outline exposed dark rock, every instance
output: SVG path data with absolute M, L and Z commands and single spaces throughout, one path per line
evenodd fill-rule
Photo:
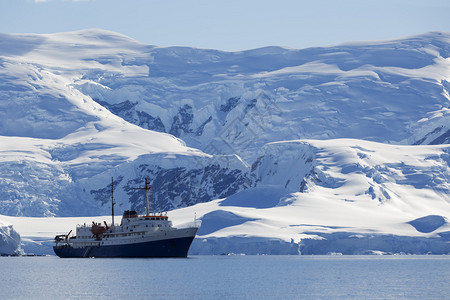
M 236 107 L 239 103 L 240 97 L 233 97 L 228 99 L 226 104 L 220 106 L 220 111 L 225 112 L 229 112 Z
M 164 169 L 159 166 L 142 164 L 138 168 L 138 177 L 131 179 L 123 183 L 123 189 L 129 197 L 129 201 L 132 210 L 143 211 L 145 207 L 145 197 L 141 190 L 135 188 L 142 186 L 145 177 L 151 178 L 152 190 L 150 194 L 151 210 L 162 211 L 166 211 L 174 209 L 193 205 L 197 203 L 207 202 L 215 199 L 227 197 L 248 188 L 254 184 L 254 176 L 249 173 L 238 170 L 225 168 L 215 164 L 208 165 L 204 168 L 188 169 L 183 167 L 179 167 L 168 169 Z M 108 205 L 111 195 L 111 183 L 103 188 L 89 192 L 94 196 L 95 200 L 101 202 L 101 205 Z M 123 180 L 123 176 L 115 180 L 115 187 Z
M 138 119 L 139 120 L 137 124 L 141 127 L 152 130 L 160 132 L 166 132 L 165 126 L 164 125 L 159 117 L 154 117 L 145 112 L 141 111 L 136 111 Z
M 106 108 L 114 114 L 120 117 L 129 122 L 137 125 L 143 128 L 160 132 L 167 132 L 164 125 L 159 117 L 154 117 L 149 114 L 145 112 L 136 110 L 137 103 L 138 102 L 134 103 L 128 100 L 117 104 L 110 104 L 107 102 L 96 99 L 93 99 L 98 103 Z
M 111 200 L 111 185 L 113 184 L 115 189 L 119 184 L 120 184 L 123 179 L 123 176 L 119 176 L 115 181 L 114 179 L 112 184 L 109 184 L 105 187 L 101 189 L 89 191 L 94 196 L 94 200 L 99 202 L 103 205 L 110 202 Z
M 201 136 L 203 133 L 204 128 L 208 123 L 212 121 L 212 116 L 211 116 L 197 128 L 196 133 L 195 131 L 196 136 Z
M 179 113 L 173 117 L 173 121 L 172 126 L 169 132 L 169 133 L 179 137 L 181 136 L 182 132 L 186 133 L 190 133 L 193 131 L 190 127 L 192 123 L 193 119 L 193 113 L 192 106 L 186 104 L 179 109 Z
M 450 143 L 450 129 L 429 143 L 431 145 L 447 144 Z

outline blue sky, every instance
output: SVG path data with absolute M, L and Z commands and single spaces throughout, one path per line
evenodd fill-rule
M 146 44 L 162 46 L 189 46 L 234 51 L 274 45 L 296 48 L 303 48 L 315 46 L 326 46 L 351 41 L 363 41 L 395 38 L 432 31 L 450 31 L 450 0 L 317 0 L 311 1 L 287 0 L 96 0 L 0 0 L 0 33 L 49 33 L 78 30 L 89 28 L 100 28 L 117 32 L 126 35 Z

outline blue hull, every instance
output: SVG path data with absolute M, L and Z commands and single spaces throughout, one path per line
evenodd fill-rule
M 56 255 L 62 258 L 81 258 L 85 257 L 108 258 L 118 258 L 116 257 L 124 258 L 131 257 L 135 258 L 142 257 L 186 257 L 194 236 L 187 237 L 146 242 L 121 245 L 97 246 L 93 246 L 78 248 L 74 248 L 66 246 L 54 246 L 53 248 Z

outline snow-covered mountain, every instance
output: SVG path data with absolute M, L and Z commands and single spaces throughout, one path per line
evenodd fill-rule
M 242 161 L 234 155 L 212 156 L 185 146 L 184 142 L 171 135 L 146 130 L 125 121 L 112 113 L 75 88 L 73 83 L 79 80 L 85 70 L 95 69 L 101 62 L 88 60 L 89 57 L 101 60 L 101 55 L 107 55 L 107 49 L 118 57 L 122 55 L 140 55 L 136 49 L 146 49 L 121 36 L 100 31 L 55 35 L 49 37 L 4 35 L 2 39 L 1 56 L 0 106 L 1 150 L 0 212 L 10 215 L 47 216 L 92 215 L 109 212 L 107 203 L 110 196 L 111 175 L 114 177 L 119 207 L 142 209 L 144 200 L 134 188 L 141 185 L 145 176 L 151 176 L 155 190 L 154 197 L 159 208 L 167 210 L 230 195 L 252 184 Z M 102 75 L 111 72 L 118 76 L 142 75 L 139 67 L 114 66 L 102 69 Z M 131 49 L 120 49 L 120 44 Z
M 196 253 L 240 252 L 255 253 L 297 253 L 342 252 L 362 253 L 369 248 L 358 251 L 324 247 L 323 241 L 338 237 L 350 240 L 357 234 L 367 238 L 367 234 L 435 238 L 434 251 L 444 253 L 449 206 L 450 80 L 450 33 L 435 32 L 391 41 L 354 43 L 322 48 L 294 49 L 271 47 L 239 52 L 229 52 L 181 47 L 160 47 L 144 45 L 119 34 L 101 30 L 86 30 L 77 32 L 42 35 L 26 34 L 0 34 L 0 214 L 14 216 L 90 216 L 108 213 L 112 176 L 119 209 L 143 209 L 145 199 L 138 189 L 147 175 L 153 182 L 152 198 L 158 210 L 188 207 L 172 212 L 183 219 L 196 211 L 203 224 L 193 248 Z M 431 233 L 415 228 L 418 223 L 432 227 Z M 254 246 L 235 246 L 250 242 Z
M 97 30 L 86 30 L 78 32 L 47 35 L 3 35 L 0 51 L 2 55 L 3 91 L 9 91 L 5 96 L 22 98 L 2 111 L 4 135 L 21 135 L 20 131 L 26 130 L 26 136 L 53 138 L 63 136 L 78 127 L 83 118 L 76 112 L 47 111 L 45 121 L 40 121 L 38 132 L 33 131 L 32 115 L 39 120 L 39 104 L 53 102 L 62 105 L 55 90 L 57 86 L 70 86 L 72 92 L 93 99 L 123 119 L 144 128 L 172 134 L 183 139 L 188 145 L 210 153 L 237 154 L 251 161 L 255 150 L 268 142 L 298 138 L 326 139 L 335 138 L 356 138 L 394 144 L 441 144 L 449 141 L 448 123 L 450 34 L 437 32 L 391 41 L 347 44 L 325 48 L 291 49 L 271 47 L 239 52 L 229 52 L 179 47 L 164 48 L 144 45 L 118 34 Z M 18 96 L 34 89 L 54 91 L 40 96 L 26 109 L 19 109 L 31 101 Z M 64 129 L 52 129 L 51 122 L 60 122 L 65 119 Z M 16 114 L 20 112 L 32 114 L 25 120 Z M 26 121 L 21 127 L 11 125 L 16 120 Z
M 235 153 L 252 162 L 256 150 L 268 142 L 301 138 L 320 139 L 343 138 L 355 138 L 395 144 L 439 144 L 448 143 L 450 134 L 448 108 L 450 37 L 449 33 L 431 33 L 393 41 L 339 45 L 334 47 L 304 49 L 300 50 L 272 47 L 240 52 L 226 52 L 186 48 L 167 48 L 147 47 L 145 54 L 131 62 L 122 57 L 128 67 L 147 67 L 145 75 L 129 78 L 112 74 L 99 78 L 97 73 L 88 72 L 73 85 L 78 89 L 128 121 L 148 129 L 170 133 L 181 138 L 190 146 L 212 153 L 228 154 Z

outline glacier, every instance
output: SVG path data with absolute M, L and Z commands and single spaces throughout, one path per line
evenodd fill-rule
M 236 52 L 182 47 L 161 47 L 143 44 L 117 33 L 98 29 L 52 34 L 0 34 L 0 215 L 22 235 L 22 245 L 26 252 L 48 254 L 52 235 L 66 233 L 83 217 L 107 218 L 112 180 L 118 209 L 144 209 L 144 197 L 136 189 L 148 175 L 153 183 L 152 201 L 157 210 L 169 211 L 175 222 L 191 222 L 195 214 L 202 226 L 191 250 L 192 254 L 246 253 L 251 254 L 293 254 L 448 253 L 450 115 L 450 33 L 434 32 L 387 41 L 362 42 L 303 49 L 271 47 Z M 33 232 L 24 227 L 31 219 L 36 228 L 53 222 L 57 228 Z
M 18 232 L 14 229 L 12 224 L 6 222 L 0 218 L 0 256 L 22 255 L 24 253 L 21 247 L 21 238 Z
M 202 225 L 190 250 L 191 255 L 242 253 L 249 254 L 448 254 L 450 250 L 450 229 L 448 209 L 449 203 L 450 145 L 392 145 L 353 139 L 332 140 L 301 140 L 277 142 L 266 145 L 261 151 L 262 155 L 253 168 L 258 184 L 227 197 L 174 210 L 168 212 L 176 227 L 195 224 Z M 65 233 L 86 221 L 86 217 L 68 218 L 38 218 L 1 216 L 23 232 L 23 249 L 38 254 L 50 254 L 53 235 Z M 106 215 L 92 218 L 97 222 L 109 221 L 111 217 Z M 36 250 L 37 242 L 44 245 Z

